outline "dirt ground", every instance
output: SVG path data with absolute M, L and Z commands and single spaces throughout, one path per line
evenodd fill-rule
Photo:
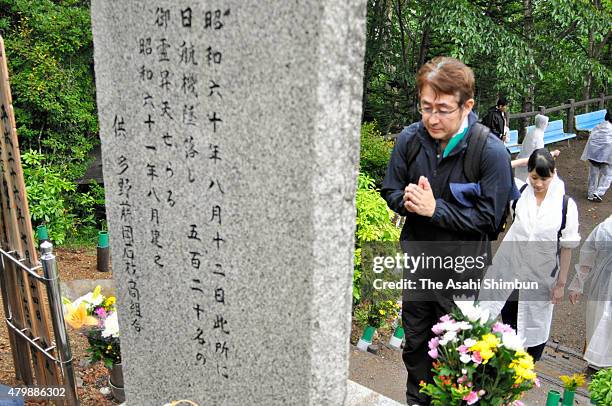
M 594 227 L 612 213 L 612 190 L 606 195 L 602 203 L 594 203 L 586 200 L 586 189 L 588 170 L 586 164 L 579 160 L 585 144 L 585 139 L 579 139 L 555 145 L 553 147 L 561 150 L 561 156 L 557 159 L 559 176 L 565 181 L 567 194 L 574 198 L 579 208 L 580 224 L 580 234 L 584 240 Z M 399 353 L 382 347 L 377 356 L 369 357 L 365 363 L 353 353 L 351 357 L 350 378 L 366 386 L 369 382 L 378 381 L 377 387 L 382 393 L 402 401 L 406 375 Z M 91 365 L 87 363 L 86 355 L 87 341 L 79 334 L 69 329 L 70 342 L 75 361 L 74 364 L 79 386 L 79 396 L 83 406 L 105 406 L 118 404 L 106 396 L 102 395 L 100 389 L 107 386 L 107 373 L 101 363 Z M 555 308 L 551 339 L 559 341 L 561 344 L 581 352 L 584 346 L 585 322 L 583 305 L 572 306 L 566 301 Z M 87 250 L 83 249 L 77 250 L 58 249 L 56 252 L 61 280 L 65 281 L 85 279 L 112 279 L 112 272 L 102 273 L 96 270 L 96 256 L 95 249 Z M 22 384 L 15 379 L 10 345 L 8 340 L 6 323 L 1 322 L 0 327 L 0 384 L 12 386 Z M 359 328 L 354 326 L 351 341 L 355 344 L 360 334 Z M 0 315 L 4 317 L 2 308 L 0 304 Z M 574 251 L 574 261 L 578 255 Z

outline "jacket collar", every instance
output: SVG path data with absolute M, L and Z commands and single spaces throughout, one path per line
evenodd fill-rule
M 466 135 L 462 137 L 462 138 L 452 150 L 447 157 L 453 156 L 461 152 L 465 148 L 467 147 L 467 143 L 471 136 L 471 130 L 474 124 L 477 123 L 478 119 L 477 115 L 472 111 L 468 115 L 467 119 L 468 121 L 468 131 Z M 432 138 L 428 133 L 424 126 L 422 119 L 418 125 L 418 135 L 422 141 L 422 145 L 426 145 L 436 151 L 437 141 Z

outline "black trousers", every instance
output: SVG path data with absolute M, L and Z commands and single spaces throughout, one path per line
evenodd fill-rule
M 510 325 L 513 329 L 517 330 L 518 306 L 518 291 L 515 290 L 505 304 L 501 311 L 502 321 L 506 324 Z M 533 358 L 535 363 L 540 360 L 546 345 L 546 342 L 539 345 L 532 347 L 528 347 L 527 351 Z
M 445 302 L 433 301 L 403 301 L 402 310 L 402 322 L 405 333 L 405 344 L 402 357 L 408 373 L 406 393 L 408 405 L 430 405 L 429 397 L 419 392 L 419 384 L 422 380 L 429 383 L 433 382 L 432 364 L 433 360 L 428 354 L 428 341 L 436 335 L 430 330 L 438 321 L 440 317 L 448 313 L 452 308 L 452 301 Z

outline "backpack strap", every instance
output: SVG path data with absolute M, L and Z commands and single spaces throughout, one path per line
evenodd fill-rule
M 474 123 L 471 129 L 472 134 L 468 141 L 467 149 L 465 155 L 463 165 L 463 169 L 467 179 L 470 182 L 476 183 L 480 180 L 481 170 L 480 166 L 484 148 L 491 130 L 484 125 L 479 123 Z
M 565 195 L 563 196 L 562 217 L 562 222 L 557 234 L 557 239 L 559 242 L 562 235 L 562 231 L 566 228 L 567 214 L 568 208 L 569 196 Z
M 406 163 L 406 167 L 409 168 L 412 162 L 413 162 L 420 151 L 421 147 L 421 143 L 418 137 L 418 133 L 414 133 L 412 137 L 408 142 L 408 144 L 405 159 Z
M 560 240 L 562 236 L 562 233 L 566 226 L 569 196 L 563 194 L 562 213 L 562 220 L 561 225 L 557 233 L 557 264 L 551 273 L 551 277 L 555 276 L 558 269 L 559 269 L 560 255 L 561 248 L 560 245 Z
M 513 220 L 514 221 L 516 214 L 516 207 L 518 200 L 520 197 L 518 198 L 512 202 Z M 528 184 L 526 182 L 524 185 L 523 184 L 519 190 L 519 191 L 522 196 L 523 191 L 526 189 Z

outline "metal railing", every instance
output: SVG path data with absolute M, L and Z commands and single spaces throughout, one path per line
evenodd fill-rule
M 10 261 L 16 268 L 28 274 L 28 276 L 43 283 L 46 287 L 47 295 L 54 332 L 55 344 L 45 348 L 39 345 L 40 337 L 30 337 L 27 333 L 29 328 L 19 329 L 13 322 L 13 314 L 8 299 L 4 303 L 6 323 L 11 330 L 51 361 L 57 363 L 62 372 L 66 394 L 65 399 L 68 405 L 79 405 L 73 365 L 73 359 L 64 320 L 59 279 L 57 268 L 56 258 L 52 251 L 54 246 L 47 241 L 41 244 L 41 265 L 31 268 L 24 265 L 22 260 L 15 257 L 15 251 L 6 252 L 0 248 L 0 273 L 6 272 L 5 261 Z M 8 298 L 6 283 L 1 283 L 3 297 Z M 38 274 L 41 268 L 44 275 Z M 54 349 L 57 356 L 51 354 Z

